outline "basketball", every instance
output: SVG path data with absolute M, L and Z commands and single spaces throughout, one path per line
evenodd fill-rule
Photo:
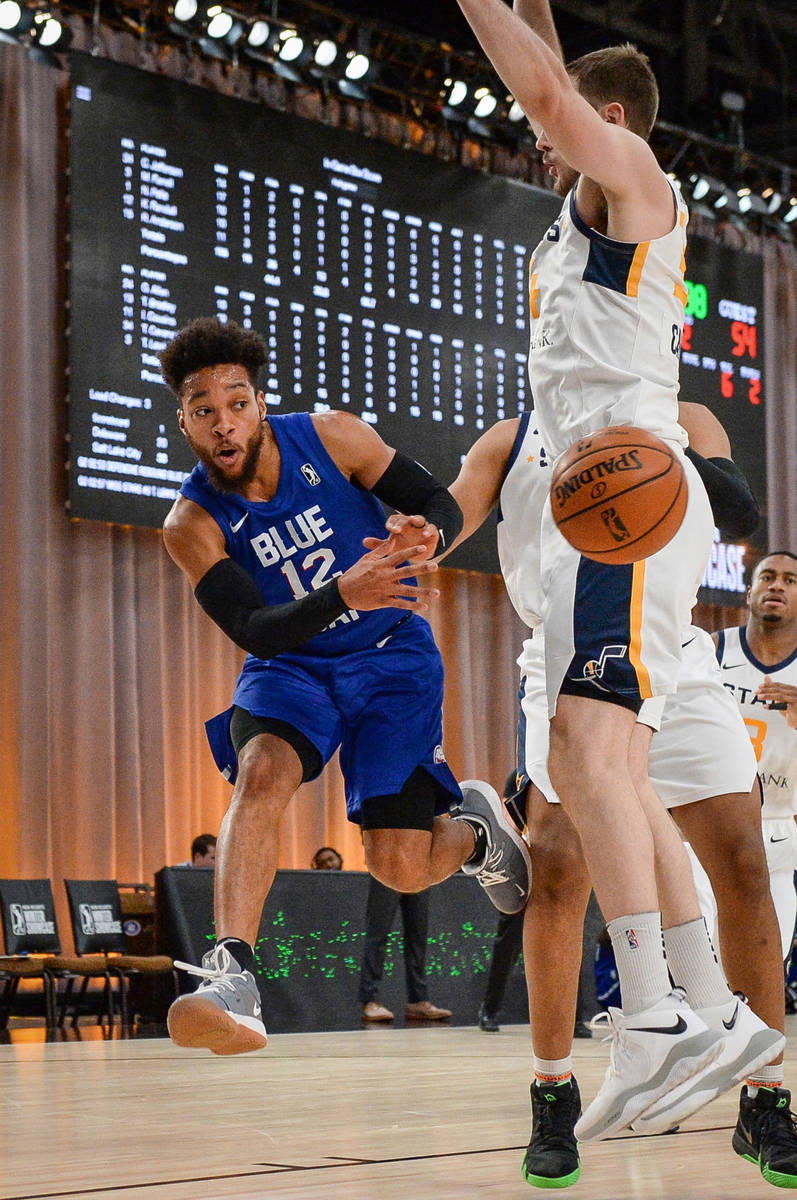
M 680 459 L 665 442 L 644 430 L 629 426 L 604 428 L 578 441 L 563 454 L 554 469 L 550 491 L 553 516 L 558 528 L 576 550 L 595 561 L 618 565 L 631 563 L 647 558 L 664 547 L 680 527 L 688 503 L 688 486 Z

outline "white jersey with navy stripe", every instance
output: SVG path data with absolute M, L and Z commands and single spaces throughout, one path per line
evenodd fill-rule
M 719 631 L 717 653 L 724 686 L 731 692 L 738 705 L 753 744 L 764 797 L 762 816 L 765 820 L 791 818 L 797 811 L 797 732 L 787 725 L 783 711 L 769 709 L 755 694 L 765 675 L 774 681 L 797 686 L 797 650 L 781 663 L 770 666 L 761 663 L 751 651 L 747 641 L 745 627 L 734 627 Z
M 529 266 L 530 324 L 529 376 L 544 445 L 554 460 L 579 438 L 609 425 L 637 425 L 677 445 L 686 445 L 686 435 L 678 424 L 677 398 L 681 336 L 687 295 L 684 281 L 687 209 L 678 189 L 674 187 L 674 226 L 668 235 L 642 243 L 618 242 L 591 228 L 580 218 L 576 208 L 576 188 L 569 193 L 559 215 L 535 250 Z
M 510 600 L 520 617 L 528 627 L 534 628 L 542 622 L 543 596 L 540 579 L 540 532 L 542 512 L 549 492 L 551 463 L 538 430 L 535 412 L 522 413 L 499 497 L 497 539 L 500 566 Z

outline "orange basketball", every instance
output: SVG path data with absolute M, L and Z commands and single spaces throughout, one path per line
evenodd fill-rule
M 550 490 L 554 520 L 564 536 L 582 554 L 598 562 L 614 564 L 628 564 L 649 557 L 668 543 L 681 525 L 688 503 L 688 486 L 680 459 L 665 442 L 644 430 L 628 426 L 604 428 L 578 441 L 562 455 L 554 470 Z

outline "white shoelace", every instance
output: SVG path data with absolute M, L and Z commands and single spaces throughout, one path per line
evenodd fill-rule
M 233 960 L 225 945 L 217 945 L 212 952 L 212 967 L 208 968 L 194 965 L 175 960 L 173 965 L 191 974 L 201 977 L 208 984 L 220 985 L 235 991 L 235 980 L 244 978 L 243 972 L 232 972 L 230 968 Z

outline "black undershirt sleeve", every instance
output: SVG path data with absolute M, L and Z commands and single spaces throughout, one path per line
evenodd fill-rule
M 728 536 L 736 538 L 748 536 L 755 531 L 761 516 L 758 504 L 741 469 L 731 460 L 719 457 L 705 458 L 689 447 L 684 451 L 699 473 L 707 492 L 717 527 Z
M 462 528 L 463 516 L 458 504 L 448 490 L 441 484 L 420 464 L 397 451 L 384 473 L 370 489 L 373 494 L 399 512 L 406 515 L 423 515 L 427 521 L 438 529 L 439 536 L 435 554 L 441 553 L 451 545 Z
M 280 653 L 294 649 L 319 633 L 349 608 L 340 596 L 337 578 L 302 598 L 289 603 L 269 606 L 265 605 L 256 583 L 244 568 L 229 558 L 223 558 L 212 566 L 195 587 L 194 594 L 201 607 L 235 644 L 260 659 L 269 659 Z

